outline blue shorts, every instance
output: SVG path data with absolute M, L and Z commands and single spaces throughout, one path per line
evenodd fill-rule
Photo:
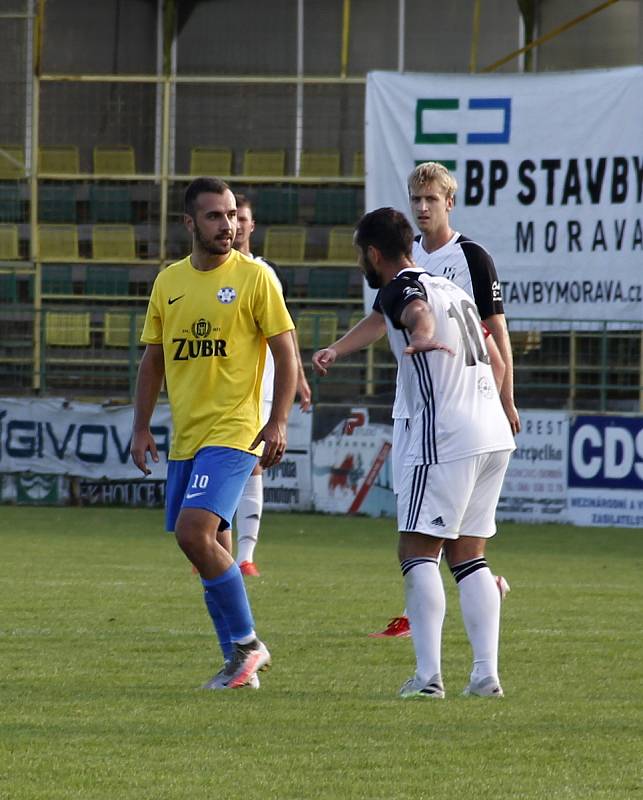
M 257 456 L 231 448 L 215 446 L 207 446 L 198 451 L 192 460 L 169 460 L 168 465 L 166 489 L 166 531 L 173 532 L 181 508 L 196 508 L 208 510 L 222 519 L 218 530 L 225 530 L 230 526 L 246 483 L 258 460 Z

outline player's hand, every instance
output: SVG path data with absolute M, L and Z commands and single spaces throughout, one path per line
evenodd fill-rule
M 250 450 L 254 450 L 263 440 L 264 444 L 263 455 L 259 458 L 259 463 L 262 468 L 267 469 L 279 463 L 285 453 L 287 441 L 287 437 L 286 433 L 287 427 L 286 422 L 282 425 L 269 420 L 267 424 L 261 429 L 250 446 Z
M 432 338 L 416 334 L 411 334 L 408 346 L 404 350 L 404 354 L 413 355 L 417 353 L 435 351 L 441 351 L 446 353 L 451 356 L 455 355 L 454 351 L 446 345 Z
M 514 436 L 521 431 L 521 423 L 519 414 L 512 398 L 504 398 L 501 394 L 501 401 L 512 431 Z
M 310 410 L 312 402 L 312 392 L 304 373 L 301 369 L 298 379 L 297 388 L 297 392 L 299 396 L 299 401 L 300 409 L 304 412 Z
M 134 464 L 142 471 L 145 476 L 151 474 L 151 470 L 147 465 L 147 452 L 149 451 L 153 462 L 157 463 L 159 459 L 157 448 L 154 440 L 149 429 L 135 432 L 132 435 L 130 453 Z
M 329 369 L 335 361 L 337 357 L 336 351 L 332 348 L 324 348 L 314 353 L 312 357 L 312 364 L 316 373 L 322 376 L 326 375 Z

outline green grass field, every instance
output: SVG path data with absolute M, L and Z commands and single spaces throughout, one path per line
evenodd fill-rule
M 641 767 L 643 538 L 640 531 L 504 525 L 488 551 L 491 569 L 508 577 L 513 589 L 503 607 L 501 670 L 505 699 L 461 698 L 471 661 L 452 580 L 443 567 L 448 598 L 443 667 L 447 700 L 401 701 L 396 694 L 414 666 L 411 640 L 372 640 L 365 636 L 403 608 L 402 583 L 396 561 L 393 521 L 311 515 L 267 515 L 257 556 L 263 577 L 248 581 L 258 629 L 274 655 L 260 691 L 203 692 L 197 689 L 221 664 L 198 582 L 171 537 L 162 533 L 162 513 L 144 510 L 0 508 L 0 656 L 1 660 L 0 793 L 2 800 L 231 798 L 243 800 L 475 798 L 643 798 Z

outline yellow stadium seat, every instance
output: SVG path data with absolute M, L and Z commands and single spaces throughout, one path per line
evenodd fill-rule
M 537 330 L 526 330 L 519 331 L 513 330 L 509 332 L 513 353 L 517 355 L 525 355 L 533 351 L 539 350 L 541 346 L 541 332 Z
M 18 226 L 10 224 L 2 224 L 0 227 L 0 260 L 19 259 L 19 247 Z
M 265 258 L 278 262 L 285 261 L 295 261 L 302 262 L 305 256 L 306 230 L 304 226 L 273 226 L 267 228 L 263 248 L 263 254 Z
M 329 233 L 327 257 L 329 261 L 333 261 L 353 264 L 357 264 L 357 255 L 353 243 L 354 228 L 350 226 L 337 226 L 332 228 Z
M 52 261 L 77 260 L 79 256 L 77 227 L 73 225 L 53 224 L 42 224 L 38 226 L 40 257 L 42 261 Z
M 337 315 L 333 312 L 324 312 L 306 311 L 299 314 L 296 322 L 296 326 L 299 345 L 302 350 L 307 349 L 311 349 L 315 350 L 333 343 L 337 337 Z
M 0 145 L 0 179 L 18 179 L 24 177 L 25 173 L 25 154 L 23 146 L 7 145 Z
M 132 330 L 132 315 L 127 313 L 117 312 L 106 312 L 104 320 L 104 341 L 106 346 L 123 347 L 129 347 L 132 334 L 134 334 L 136 347 L 140 344 L 140 340 L 145 320 L 145 313 L 136 313 L 134 321 L 134 330 Z
M 93 258 L 99 259 L 132 260 L 136 258 L 135 228 L 130 225 L 97 225 L 92 228 L 92 240 Z
M 44 173 L 73 174 L 78 174 L 80 171 L 80 163 L 78 146 L 68 146 L 54 147 L 44 146 L 39 149 L 39 172 Z
M 218 148 L 196 147 L 191 149 L 190 166 L 190 175 L 195 176 L 227 176 L 232 174 L 232 151 L 228 148 Z
M 90 312 L 76 313 L 46 312 L 45 325 L 45 339 L 47 345 L 58 346 L 88 346 L 90 342 Z
M 94 173 L 98 174 L 115 175 L 127 175 L 136 173 L 135 162 L 135 154 L 132 146 L 95 146 L 93 152 L 93 159 Z
M 363 151 L 356 151 L 353 156 L 353 166 L 352 173 L 354 177 L 364 177 L 365 173 L 365 160 Z
M 243 175 L 279 177 L 285 175 L 285 150 L 281 149 L 267 150 L 259 150 L 249 149 L 244 152 L 243 171 Z
M 340 154 L 338 150 L 331 150 L 309 151 L 305 150 L 301 152 L 300 172 L 300 176 L 307 177 L 338 177 L 340 174 Z

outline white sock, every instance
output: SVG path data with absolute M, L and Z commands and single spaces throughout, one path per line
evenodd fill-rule
M 417 663 L 416 672 L 419 679 L 428 681 L 436 675 L 441 675 L 441 645 L 442 627 L 445 615 L 446 601 L 443 583 L 436 560 L 428 558 L 409 558 L 401 563 L 405 584 L 406 606 L 411 627 L 411 632 Z
M 458 582 L 461 609 L 465 627 L 473 652 L 473 666 L 470 680 L 478 680 L 490 676 L 498 679 L 498 655 L 501 599 L 494 577 L 484 561 L 484 566 L 461 578 Z M 463 566 L 455 565 L 454 571 Z
M 245 561 L 252 562 L 254 558 L 254 551 L 258 540 L 263 504 L 263 483 L 261 474 L 248 477 L 236 514 L 237 540 L 237 555 L 236 560 L 239 564 Z

